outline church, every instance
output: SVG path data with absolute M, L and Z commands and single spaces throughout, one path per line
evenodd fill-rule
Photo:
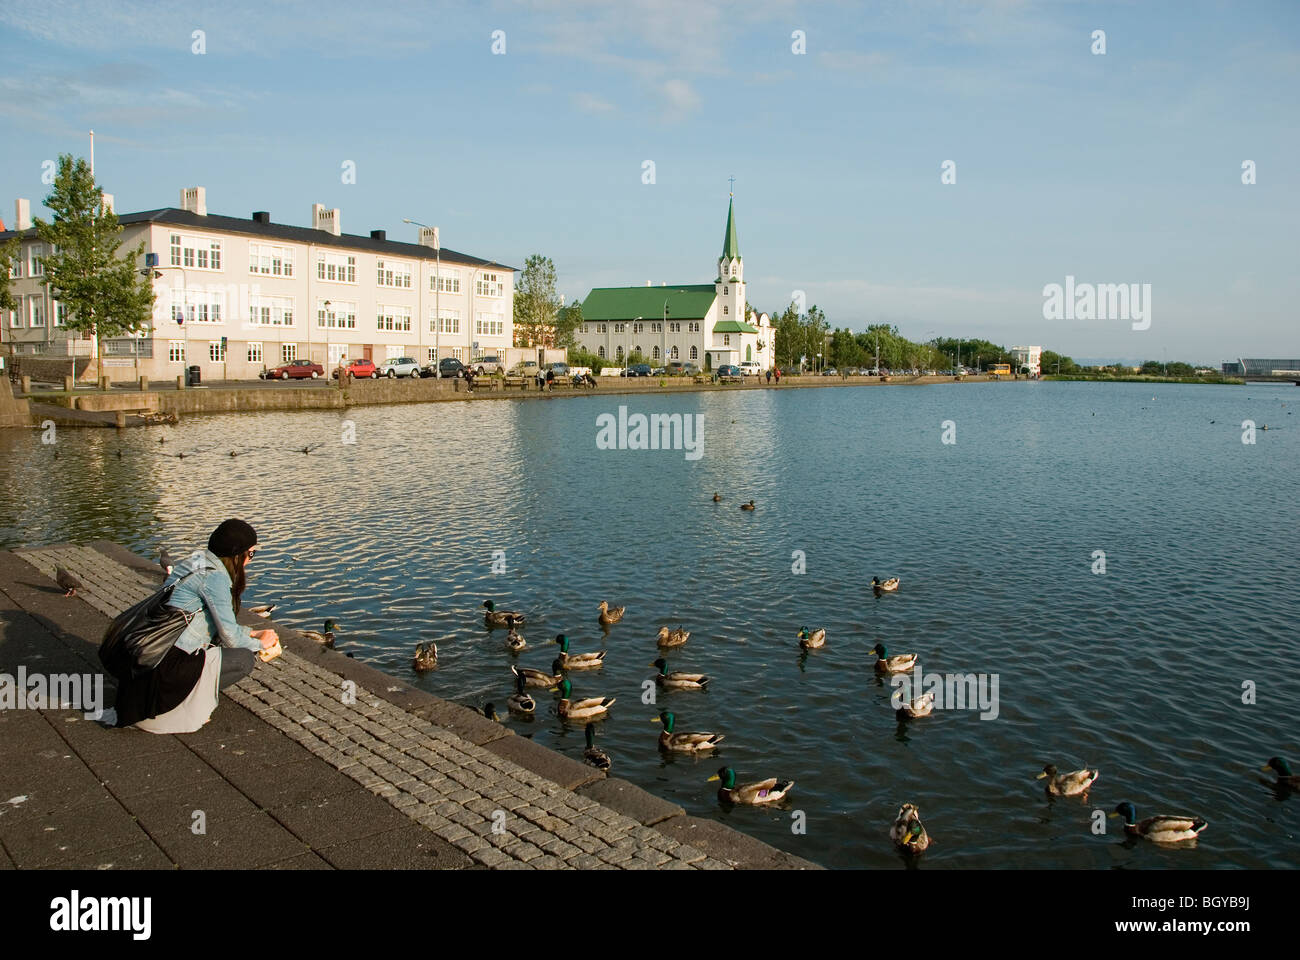
M 661 367 L 672 361 L 692 362 L 702 370 L 714 370 L 725 364 L 757 363 L 759 371 L 773 367 L 773 332 L 769 315 L 757 312 L 747 313 L 743 260 L 739 252 L 732 197 L 729 206 L 722 252 L 717 262 L 717 275 L 713 283 L 609 287 L 592 289 L 581 304 L 583 322 L 574 333 L 580 347 L 621 367 L 625 358 L 639 352 L 652 367 Z

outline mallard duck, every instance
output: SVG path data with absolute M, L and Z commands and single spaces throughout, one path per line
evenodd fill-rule
M 599 697 L 570 700 L 571 684 L 567 678 L 563 678 L 559 685 L 559 691 L 561 698 L 557 705 L 557 714 L 561 719 L 570 720 L 592 719 L 604 716 L 616 698 Z
M 650 665 L 657 668 L 659 672 L 655 679 L 658 685 L 667 689 L 705 689 L 711 678 L 707 675 L 682 671 L 667 672 L 665 659 L 660 657 Z
M 56 583 L 65 591 L 64 596 L 69 597 L 75 596 L 76 590 L 83 587 L 82 582 L 73 574 L 61 566 L 56 566 L 55 577 Z
M 891 673 L 904 672 L 912 669 L 917 659 L 918 654 L 903 654 L 889 657 L 883 644 L 877 643 L 872 650 L 878 657 L 875 666 L 878 673 Z
M 509 651 L 517 653 L 526 648 L 526 642 L 524 637 L 516 632 L 512 625 L 506 638 L 506 646 Z
M 674 732 L 675 714 L 669 711 L 664 711 L 651 722 L 662 723 L 663 727 L 659 739 L 659 749 L 674 752 L 701 752 L 714 749 L 724 739 L 723 735 L 709 733 L 687 732 Z
M 516 674 L 516 692 L 508 698 L 507 705 L 510 712 L 526 715 L 534 715 L 536 708 L 536 700 L 525 692 L 525 677 L 521 674 Z
M 794 785 L 794 781 L 771 778 L 761 781 L 741 785 L 737 785 L 734 769 L 724 766 L 714 775 L 708 778 L 709 782 L 721 780 L 722 784 L 718 790 L 718 796 L 721 801 L 733 804 L 760 805 L 779 802 L 786 796 Z
M 598 651 L 575 654 L 569 654 L 569 641 L 566 635 L 558 634 L 554 642 L 561 645 L 561 651 L 557 659 L 561 667 L 565 669 L 577 670 L 598 668 L 602 666 L 606 651 Z
M 900 705 L 898 709 L 901 714 L 910 718 L 918 718 L 930 715 L 933 711 L 936 698 L 935 691 L 930 691 Z
M 1123 816 L 1125 823 L 1125 829 L 1128 834 L 1140 836 L 1159 843 L 1176 843 L 1194 839 L 1208 826 L 1208 822 L 1199 817 L 1160 815 L 1137 821 L 1135 806 L 1130 802 L 1124 801 L 1116 806 L 1110 817 Z
M 618 623 L 624 615 L 625 607 L 609 608 L 606 601 L 601 601 L 598 608 L 600 610 L 598 619 L 601 626 L 608 626 Z
M 267 620 L 278 604 L 271 604 L 269 605 L 261 605 L 244 608 L 250 613 Z
M 610 756 L 595 746 L 596 729 L 594 724 L 588 723 L 585 729 L 586 746 L 583 755 L 585 761 L 599 769 L 608 771 L 611 766 Z
M 1053 764 L 1047 764 L 1035 779 L 1047 779 L 1045 788 L 1049 794 L 1061 796 L 1070 796 L 1086 794 L 1090 787 L 1099 777 L 1099 770 L 1082 769 L 1061 775 Z
M 668 648 L 680 646 L 686 643 L 691 634 L 680 627 L 676 630 L 671 631 L 665 626 L 661 626 L 657 635 L 657 644 L 662 647 Z
M 413 661 L 413 669 L 418 672 L 424 672 L 434 669 L 437 665 L 437 648 L 435 643 L 431 642 L 427 645 L 423 644 L 417 645 Z
M 914 855 L 919 854 L 927 849 L 931 841 L 929 836 L 919 817 L 919 809 L 912 804 L 906 803 L 901 806 L 890 832 L 891 838 L 899 849 Z
M 522 678 L 527 687 L 535 687 L 549 689 L 556 687 L 563 678 L 557 669 L 553 674 L 532 668 L 523 668 L 512 665 L 511 670 L 517 677 Z
M 1277 785 L 1296 789 L 1300 789 L 1300 775 L 1293 774 L 1288 762 L 1282 758 L 1276 756 L 1271 758 L 1263 768 L 1264 771 L 1273 770 L 1277 775 Z
M 163 571 L 165 576 L 170 575 L 174 569 L 175 561 L 169 550 L 165 547 L 160 549 L 159 560 L 159 566 Z
M 898 590 L 900 582 L 899 578 L 895 577 L 882 581 L 873 576 L 872 583 L 873 589 L 878 592 L 893 592 Z
M 524 617 L 521 613 L 509 611 L 496 611 L 493 600 L 485 600 L 482 606 L 486 609 L 484 618 L 487 628 L 522 626 L 524 622 Z
M 756 509 L 754 500 L 752 500 L 747 503 L 743 503 L 740 505 L 740 509 L 746 511 L 752 511 Z
M 483 708 L 483 715 L 488 719 L 500 723 L 504 723 L 506 720 L 496 713 L 494 707 L 494 703 L 486 703 Z
M 334 647 L 335 636 L 334 631 L 338 625 L 333 618 L 324 620 L 323 628 L 324 632 L 305 630 L 298 631 L 301 637 L 315 642 L 326 648 Z
M 722 499 L 716 491 L 713 495 L 712 500 L 714 502 L 720 502 Z
M 826 630 L 823 628 L 810 632 L 806 626 L 801 628 L 798 635 L 799 641 L 799 645 L 804 649 L 810 649 L 823 647 L 825 643 Z

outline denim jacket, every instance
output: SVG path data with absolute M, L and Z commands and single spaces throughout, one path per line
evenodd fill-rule
M 251 636 L 249 629 L 236 623 L 231 595 L 232 581 L 220 559 L 207 549 L 196 551 L 175 564 L 172 573 L 164 582 L 164 586 L 175 584 L 168 606 L 190 613 L 198 611 L 175 644 L 183 652 L 192 653 L 213 644 L 229 647 L 240 647 L 256 651 L 261 649 L 261 643 Z

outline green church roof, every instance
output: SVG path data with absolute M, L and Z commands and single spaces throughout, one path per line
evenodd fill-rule
M 724 258 L 736 259 L 740 258 L 734 218 L 734 199 L 729 201 L 729 207 L 727 224 L 722 254 Z
M 716 290 L 713 284 L 693 284 L 689 285 L 594 288 L 582 302 L 583 322 L 629 321 L 639 317 L 646 321 L 664 320 L 665 299 L 668 306 L 668 320 L 700 320 L 706 316 L 716 297 Z
M 758 328 L 745 322 L 734 320 L 724 320 L 715 324 L 713 328 L 713 332 L 718 333 L 759 333 Z

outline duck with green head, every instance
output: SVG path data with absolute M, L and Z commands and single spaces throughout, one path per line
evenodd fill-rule
M 557 659 L 563 669 L 575 670 L 592 669 L 601 667 L 607 651 L 598 651 L 575 654 L 569 652 L 570 642 L 566 635 L 561 633 L 556 636 L 554 642 L 561 645 L 561 651 Z
M 894 592 L 898 590 L 900 582 L 898 577 L 889 578 L 883 581 L 873 576 L 872 583 L 873 590 L 877 593 L 886 592 Z
M 923 853 L 930 846 L 931 839 L 919 817 L 919 809 L 911 803 L 905 803 L 901 807 L 891 828 L 891 839 L 899 849 L 913 855 Z
M 584 720 L 604 717 L 616 699 L 611 697 L 593 697 L 578 699 L 570 699 L 572 687 L 570 682 L 567 677 L 560 679 L 559 692 L 561 698 L 557 704 L 557 715 L 564 720 Z
M 1194 840 L 1209 824 L 1201 817 L 1177 815 L 1158 815 L 1137 821 L 1135 804 L 1125 801 L 1116 806 L 1110 817 L 1123 817 L 1126 831 L 1129 835 L 1141 836 L 1158 843 L 1176 843 Z
M 896 673 L 911 670 L 915 665 L 918 654 L 904 654 L 893 656 L 889 656 L 885 647 L 882 643 L 877 643 L 871 650 L 878 658 L 875 664 L 876 671 L 880 673 Z
M 771 778 L 760 781 L 737 785 L 735 771 L 729 767 L 723 767 L 714 775 L 708 778 L 709 782 L 722 781 L 718 791 L 718 799 L 725 803 L 741 805 L 763 805 L 778 802 L 785 798 L 794 785 L 794 781 Z
M 485 609 L 485 625 L 490 629 L 501 627 L 509 628 L 524 625 L 524 616 L 520 613 L 512 611 L 497 611 L 492 600 L 486 600 L 482 605 Z
M 1266 771 L 1273 770 L 1277 776 L 1276 785 L 1300 790 L 1300 775 L 1293 774 L 1288 761 L 1280 757 L 1273 756 L 1262 769 Z
M 536 700 L 525 692 L 525 679 L 523 675 L 516 674 L 515 693 L 508 698 L 507 705 L 510 712 L 528 716 L 534 715 L 536 708 Z
M 798 638 L 800 647 L 804 649 L 813 649 L 823 647 L 825 643 L 826 631 L 823 627 L 811 632 L 805 625 L 799 630 Z
M 595 744 L 596 738 L 596 728 L 594 724 L 588 723 L 585 729 L 586 748 L 583 755 L 585 761 L 599 769 L 607 771 L 611 766 L 610 757 L 603 751 L 597 748 Z
M 426 672 L 437 667 L 437 648 L 435 643 L 417 645 L 413 661 L 413 669 L 417 672 Z
M 335 639 L 334 631 L 339 626 L 333 618 L 325 620 L 323 626 L 324 633 L 307 630 L 299 631 L 301 637 L 315 642 L 326 648 L 333 648 Z
M 659 670 L 655 680 L 658 685 L 667 689 L 706 689 L 707 685 L 712 679 L 707 675 L 682 671 L 667 672 L 667 667 L 665 659 L 661 657 L 655 660 L 651 665 Z
M 670 711 L 662 711 L 659 716 L 651 721 L 664 725 L 659 738 L 659 748 L 664 751 L 697 753 L 714 749 L 724 739 L 723 735 L 699 732 L 675 732 L 675 714 Z
M 553 661 L 553 671 L 549 673 L 534 668 L 511 666 L 512 672 L 524 681 L 526 686 L 547 689 L 552 689 L 559 685 L 562 678 Z

